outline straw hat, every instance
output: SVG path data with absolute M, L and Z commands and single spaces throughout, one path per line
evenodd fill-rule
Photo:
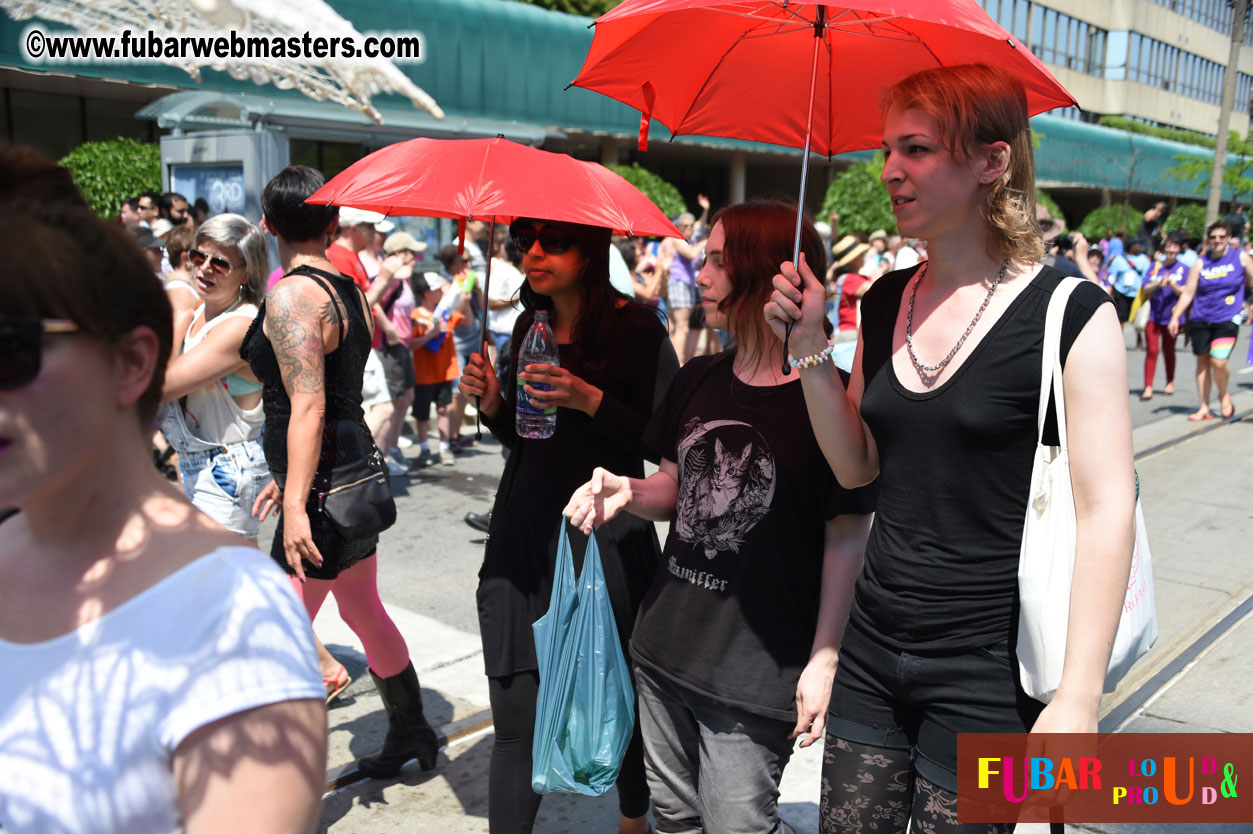
M 869 250 L 869 245 L 860 241 L 854 235 L 845 235 L 833 248 L 834 266 L 838 269 L 843 267 Z
M 423 253 L 427 248 L 427 243 L 416 240 L 412 235 L 402 231 L 389 235 L 384 244 L 384 252 L 389 255 L 404 251 Z

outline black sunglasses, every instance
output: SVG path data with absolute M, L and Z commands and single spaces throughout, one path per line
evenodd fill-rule
M 514 244 L 519 253 L 525 253 L 530 251 L 538 240 L 544 252 L 551 255 L 558 255 L 566 253 L 575 243 L 574 239 L 564 231 L 555 227 L 546 226 L 537 231 L 532 228 L 519 229 L 513 233 Z
M 189 258 L 193 265 L 197 267 L 203 267 L 207 260 L 211 269 L 219 273 L 224 274 L 228 273 L 233 270 L 244 266 L 245 264 L 232 265 L 224 258 L 217 256 L 210 256 L 198 249 L 191 249 L 188 253 Z
M 41 366 L 42 348 L 42 337 L 44 333 L 66 333 L 78 331 L 79 327 L 75 322 L 63 319 L 49 319 L 33 317 L 0 316 L 0 390 L 11 390 L 27 385 L 37 377 Z

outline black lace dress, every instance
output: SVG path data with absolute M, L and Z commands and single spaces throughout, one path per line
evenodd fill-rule
M 362 310 L 359 291 L 348 277 L 310 267 L 299 267 L 288 274 L 306 274 L 340 299 L 339 309 L 347 311 L 346 320 L 340 322 L 340 342 L 336 350 L 324 356 L 325 392 L 325 414 L 320 455 L 307 507 L 313 541 L 324 559 L 321 568 L 304 563 L 306 577 L 328 580 L 376 551 L 378 535 L 349 540 L 338 534 L 318 508 L 315 493 L 329 487 L 331 469 L 374 453 L 375 445 L 363 417 L 361 394 L 364 368 L 371 345 L 370 331 Z M 287 435 L 291 412 L 291 403 L 272 344 L 263 329 L 267 308 L 263 302 L 241 345 L 240 354 L 263 385 L 263 406 L 265 417 L 262 441 L 265 457 L 276 483 L 284 489 L 287 472 Z M 271 556 L 288 574 L 295 574 L 286 561 L 283 544 L 283 518 L 281 514 L 271 549 Z

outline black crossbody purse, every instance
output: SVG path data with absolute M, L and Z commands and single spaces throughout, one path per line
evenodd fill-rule
M 369 451 L 364 457 L 335 467 L 331 470 L 329 482 L 323 489 L 314 488 L 317 508 L 340 535 L 347 539 L 358 539 L 377 534 L 393 525 L 398 515 L 390 487 L 390 476 L 381 454 L 371 438 L 367 438 Z M 315 280 L 335 301 L 337 296 L 313 268 L 299 267 L 292 273 L 299 272 Z M 345 326 L 338 304 L 333 304 L 339 327 L 341 348 L 345 337 Z
M 390 477 L 380 452 L 375 446 L 365 458 L 334 468 L 331 473 L 330 484 L 325 490 L 315 492 L 318 508 L 344 539 L 358 539 L 379 533 L 393 525 L 398 515 L 390 487 Z

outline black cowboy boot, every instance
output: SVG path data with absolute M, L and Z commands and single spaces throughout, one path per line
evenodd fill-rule
M 388 678 L 379 678 L 371 669 L 371 675 L 383 701 L 388 720 L 388 730 L 382 751 L 376 756 L 363 758 L 358 761 L 358 771 L 370 778 L 385 778 L 394 776 L 407 761 L 416 758 L 423 771 L 430 771 L 435 767 L 439 746 L 439 737 L 424 717 L 421 693 L 416 673 L 411 662 L 402 673 Z

